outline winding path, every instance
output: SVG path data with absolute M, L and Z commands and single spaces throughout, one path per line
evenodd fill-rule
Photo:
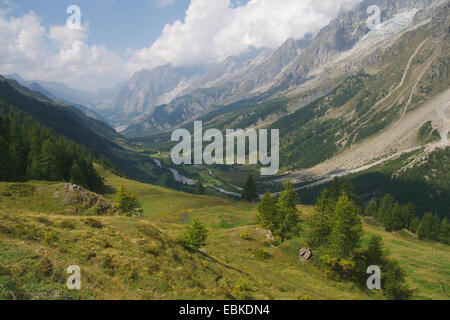
M 388 99 L 404 85 L 405 81 L 410 69 L 412 63 L 414 59 L 427 41 L 430 39 L 426 38 L 422 43 L 421 42 L 410 58 L 404 72 L 401 80 L 397 87 L 393 89 L 390 93 L 374 105 L 373 108 L 375 108 L 382 103 Z M 372 119 L 374 115 L 373 114 L 370 118 L 363 122 L 354 130 L 350 136 L 351 137 L 364 125 Z

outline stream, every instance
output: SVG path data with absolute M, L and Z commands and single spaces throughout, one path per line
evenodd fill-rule
M 156 164 L 159 168 L 162 168 L 168 170 L 172 173 L 174 178 L 176 181 L 185 185 L 192 186 L 196 185 L 196 183 L 192 180 L 180 174 L 179 171 L 173 168 L 167 168 L 162 165 L 161 161 L 157 159 L 153 159 Z M 221 188 L 214 186 L 213 187 L 214 189 L 219 192 L 225 195 L 230 196 L 237 197 L 241 197 L 241 194 L 225 190 Z M 210 169 L 209 171 L 212 177 L 213 176 L 214 176 Z M 235 186 L 238 190 L 241 188 L 236 187 Z

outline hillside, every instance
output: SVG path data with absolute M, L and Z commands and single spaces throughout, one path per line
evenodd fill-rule
M 41 93 L 33 91 L 18 84 L 17 82 L 0 77 L 0 100 L 2 113 L 8 112 L 8 107 L 13 106 L 39 123 L 44 126 L 53 128 L 55 132 L 73 141 L 110 158 L 114 158 L 114 149 L 119 149 L 118 143 L 121 138 L 113 129 L 106 124 L 102 122 L 89 117 L 75 107 L 56 103 Z
M 305 245 L 305 238 L 309 229 L 307 218 L 313 209 L 306 206 L 299 206 L 303 222 L 301 235 L 277 247 L 267 246 L 266 232 L 255 225 L 256 205 L 207 196 L 195 196 L 120 178 L 105 169 L 96 167 L 105 178 L 110 191 L 104 196 L 112 200 L 116 188 L 122 184 L 138 193 L 144 210 L 143 218 L 122 217 L 114 215 L 96 215 L 92 211 L 81 209 L 77 211 L 69 210 L 72 206 L 56 195 L 65 188 L 63 184 L 30 182 L 22 184 L 0 183 L 0 281 L 2 298 L 33 299 L 216 299 L 250 298 L 255 299 L 383 299 L 383 295 L 370 293 L 350 283 L 330 280 L 311 263 L 303 264 L 298 261 L 298 250 Z M 373 234 L 382 234 L 386 247 L 407 271 L 407 278 L 416 299 L 448 299 L 450 251 L 448 246 L 431 242 L 419 241 L 407 232 L 387 233 L 370 219 L 364 222 L 365 238 Z M 189 220 L 196 218 L 204 222 L 210 230 L 205 252 L 186 250 L 175 241 Z M 70 265 L 77 265 L 81 267 L 83 290 L 78 293 L 65 290 L 66 268 Z M 265 247 L 270 256 L 266 259 L 257 259 L 258 253 Z
M 17 112 L 20 116 L 21 121 L 36 122 L 44 128 L 50 128 L 58 135 L 64 137 L 82 147 L 88 153 L 99 159 L 103 159 L 111 165 L 119 169 L 130 177 L 150 183 L 157 183 L 163 174 L 167 174 L 167 185 L 171 187 L 180 187 L 172 177 L 158 168 L 148 157 L 142 155 L 134 149 L 130 148 L 130 144 L 123 137 L 107 124 L 86 115 L 76 107 L 56 102 L 43 94 L 22 86 L 17 82 L 0 76 L 0 114 L 7 115 L 12 111 Z
M 274 51 L 251 48 L 249 52 L 237 57 L 229 57 L 204 74 L 196 73 L 190 76 L 170 66 L 159 67 L 152 70 L 138 72 L 123 90 L 125 99 L 119 97 L 116 105 L 132 109 L 116 113 L 117 118 L 133 112 L 135 121 L 126 123 L 129 127 L 125 134 L 131 137 L 143 136 L 166 131 L 192 121 L 202 115 L 248 98 L 261 98 L 265 101 L 294 92 L 306 95 L 309 101 L 316 93 L 311 96 L 307 89 L 315 91 L 335 86 L 326 82 L 358 71 L 357 69 L 370 64 L 371 54 L 377 54 L 406 30 L 427 22 L 429 18 L 439 10 L 444 1 L 436 0 L 429 1 L 417 0 L 381 0 L 369 1 L 365 0 L 355 5 L 349 10 L 341 10 L 333 20 L 315 35 L 306 34 L 302 39 L 288 39 Z M 372 5 L 378 5 L 383 13 L 381 20 L 382 24 L 373 31 L 367 27 L 367 8 Z M 155 105 L 155 99 L 169 100 Z
M 301 185 L 317 181 L 364 171 L 405 154 L 424 149 L 419 157 L 424 157 L 437 148 L 448 146 L 449 98 L 449 79 L 448 3 L 426 10 L 407 10 L 387 21 L 377 29 L 369 32 L 350 49 L 336 54 L 309 71 L 309 80 L 297 86 L 292 90 L 273 96 L 269 93 L 215 108 L 206 114 L 199 113 L 197 120 L 201 120 L 205 129 L 216 128 L 223 131 L 229 128 L 256 129 L 263 128 L 280 129 L 280 159 L 283 176 L 260 180 L 265 184 L 261 191 L 281 189 L 279 182 L 289 178 Z M 233 185 L 242 187 L 242 181 L 232 178 L 239 175 L 248 176 L 249 167 L 224 168 L 216 166 L 200 168 L 179 168 L 190 178 L 197 179 L 199 175 L 209 180 L 219 176 L 230 192 L 240 192 Z M 164 158 L 173 146 L 168 133 L 133 139 L 133 142 L 155 157 Z M 144 123 L 137 123 L 129 128 L 133 136 L 150 132 Z M 192 122 L 186 120 L 181 127 L 192 130 Z M 215 176 L 208 174 L 208 170 L 212 170 Z M 376 189 L 382 189 L 382 183 Z M 442 172 L 442 168 L 434 168 Z

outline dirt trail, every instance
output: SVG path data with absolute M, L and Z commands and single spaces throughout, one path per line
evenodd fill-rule
M 404 84 L 414 59 L 420 51 L 424 45 L 429 39 L 430 38 L 426 38 L 422 43 L 421 42 L 410 58 L 404 72 L 401 80 L 397 87 L 396 87 L 386 96 L 374 105 L 373 108 L 374 109 L 388 99 L 401 88 Z M 361 123 L 353 132 L 350 136 L 354 136 L 352 135 L 357 132 L 361 127 L 370 121 L 373 117 L 373 116 L 367 120 Z M 406 115 L 406 111 L 408 104 L 407 105 L 404 112 Z M 413 93 L 415 90 L 415 88 L 413 88 Z M 410 100 L 411 102 L 412 100 L 412 96 Z
M 398 157 L 403 154 L 421 149 L 424 146 L 418 146 L 417 137 L 417 133 L 420 127 L 426 122 L 430 120 L 439 125 L 439 129 L 441 136 L 441 141 L 432 143 L 426 145 L 424 153 L 429 153 L 436 149 L 450 145 L 448 137 L 449 125 L 448 114 L 450 103 L 450 88 L 432 99 L 419 108 L 409 113 L 399 122 L 391 126 L 383 132 L 357 145 L 355 145 L 341 154 L 318 165 L 313 168 L 289 174 L 289 178 L 296 182 L 312 181 L 311 183 L 302 188 L 323 184 L 330 181 L 336 177 L 344 176 L 366 170 Z
M 412 89 L 411 93 L 407 102 L 404 108 L 401 116 L 398 122 L 400 122 L 402 118 L 406 115 L 408 108 L 411 104 L 415 93 L 420 82 L 430 67 L 437 56 L 435 53 L 432 58 L 430 60 L 422 70 L 415 83 Z

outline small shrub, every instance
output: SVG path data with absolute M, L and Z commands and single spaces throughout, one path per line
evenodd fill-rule
M 194 220 L 185 232 L 179 239 L 180 242 L 183 246 L 198 249 L 204 246 L 206 242 L 208 231 L 205 225 L 198 221 L 199 220 Z
M 140 207 L 140 203 L 139 203 L 137 195 L 133 192 L 128 190 L 122 185 L 121 185 L 116 195 L 116 204 L 121 213 L 126 215 L 130 215 L 132 211 Z
M 89 218 L 85 220 L 85 224 L 86 224 L 92 228 L 101 229 L 104 227 L 102 223 L 98 220 L 91 218 Z
M 243 232 L 240 234 L 240 238 L 243 240 L 251 240 L 251 238 L 248 232 Z
M 271 256 L 266 248 L 262 248 L 264 249 L 260 249 L 256 250 L 254 254 L 257 259 L 262 260 L 266 260 L 270 258 Z
M 23 183 L 15 183 L 17 184 L 13 184 L 8 187 L 7 192 L 11 192 L 13 194 L 17 194 L 21 196 L 22 197 L 29 197 L 33 195 L 36 189 L 36 187 L 35 186 Z
M 133 282 L 137 280 L 138 278 L 138 273 L 137 269 L 134 265 L 130 264 L 128 264 L 125 268 L 125 276 L 128 281 Z
M 58 241 L 58 238 L 56 234 L 50 231 L 44 234 L 44 239 L 45 243 L 50 244 L 48 245 L 53 244 L 53 243 Z
M 147 244 L 144 249 L 145 252 L 153 255 L 154 256 L 158 256 L 161 252 L 161 247 L 158 243 L 154 242 L 150 242 L 152 243 Z
M 104 249 L 113 248 L 113 247 L 108 240 L 104 239 L 103 241 L 102 239 L 102 245 Z
M 207 269 L 209 266 L 209 262 L 206 260 L 201 260 L 201 264 L 204 269 Z
M 94 252 L 91 252 L 84 254 L 83 257 L 86 262 L 87 262 L 97 257 L 97 254 Z
M 108 273 L 108 274 L 112 275 L 114 274 L 115 266 L 113 260 L 111 256 L 107 255 L 102 260 L 101 267 L 107 271 Z
M 242 300 L 247 300 L 251 299 L 251 296 L 249 292 L 250 288 L 248 284 L 245 280 L 240 279 L 240 280 L 237 281 L 233 288 L 233 290 L 232 292 L 235 297 Z
M 66 220 L 62 221 L 59 225 L 60 228 L 67 230 L 75 230 L 76 228 L 76 227 L 75 223 L 69 220 Z
M 43 224 L 47 226 L 53 226 L 54 224 L 53 222 L 44 217 L 38 217 L 37 216 L 36 221 Z

